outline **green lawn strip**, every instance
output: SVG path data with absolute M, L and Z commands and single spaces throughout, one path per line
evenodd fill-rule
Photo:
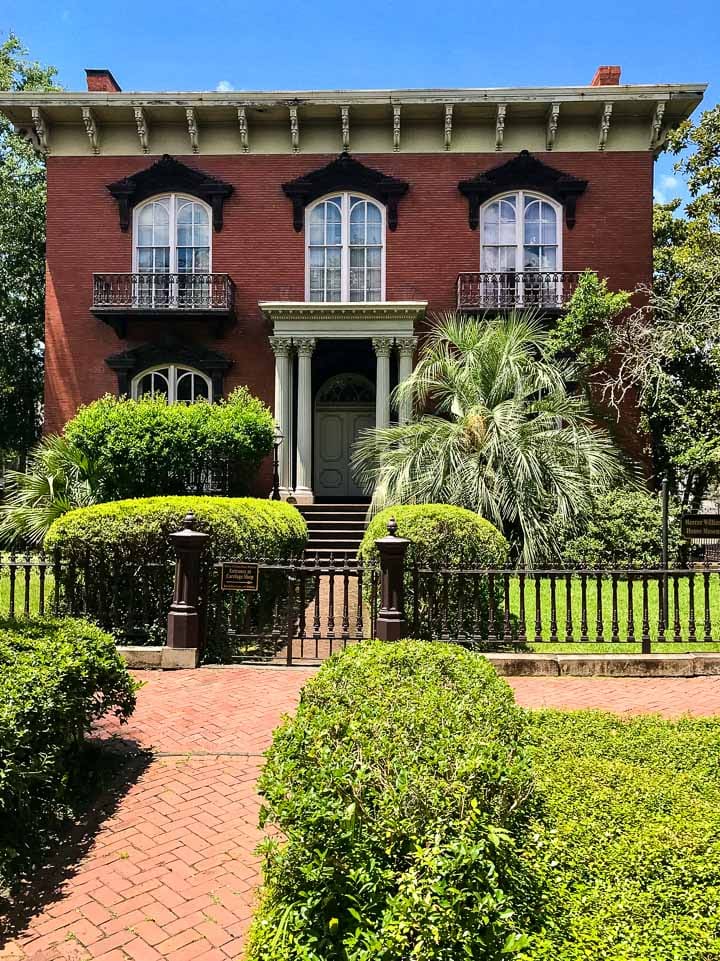
M 627 719 L 597 712 L 531 712 L 536 738 L 534 765 L 545 823 L 540 827 L 549 895 L 546 927 L 522 956 L 523 961 L 716 961 L 720 958 L 720 719 L 670 722 L 649 716 Z
M 682 644 L 672 641 L 674 617 L 672 587 L 670 593 L 670 627 L 666 632 L 666 645 L 656 648 L 660 651 L 700 650 L 705 634 L 704 586 L 702 575 L 696 575 L 694 594 L 695 604 L 696 642 L 688 643 L 689 627 L 689 588 L 687 576 L 679 579 L 679 604 Z M 556 581 L 557 641 L 552 649 L 557 651 L 590 650 L 593 644 L 565 644 L 567 607 L 565 578 L 559 577 Z M 612 623 L 612 588 L 610 580 L 602 581 L 603 644 L 594 646 L 595 650 L 623 653 L 630 652 L 630 648 L 610 643 Z M 714 571 L 710 576 L 709 604 L 711 635 L 714 644 L 705 643 L 705 650 L 717 650 L 720 645 L 720 575 Z M 535 625 L 535 583 L 530 579 L 526 579 L 525 596 L 527 638 L 530 648 L 549 652 L 552 648 L 534 645 Z M 582 609 L 580 578 L 574 577 L 571 583 L 571 597 L 572 633 L 576 643 L 580 638 Z M 587 580 L 587 622 L 589 641 L 594 643 L 597 638 L 597 601 L 595 580 Z M 540 606 L 542 618 L 542 636 L 545 643 L 550 641 L 551 586 L 549 579 L 542 579 L 541 584 Z M 626 582 L 618 582 L 618 608 L 619 636 L 622 642 L 628 640 L 628 599 Z M 639 641 L 642 634 L 643 603 L 641 582 L 635 581 L 633 587 L 634 638 L 639 642 L 631 648 L 640 650 Z M 654 641 L 658 635 L 658 582 L 650 582 L 648 592 L 650 635 Z M 513 578 L 510 583 L 510 612 L 519 615 L 520 599 L 519 579 Z

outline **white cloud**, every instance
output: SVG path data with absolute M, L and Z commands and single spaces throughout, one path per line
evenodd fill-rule
M 664 174 L 659 176 L 654 188 L 653 195 L 655 202 L 663 204 L 677 196 L 682 186 L 679 178 L 671 175 Z
M 218 92 L 230 92 L 234 90 L 233 85 L 227 80 L 220 80 L 215 89 Z

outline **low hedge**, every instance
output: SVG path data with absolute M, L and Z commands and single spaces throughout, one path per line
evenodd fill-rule
M 169 404 L 163 396 L 146 397 L 136 400 L 106 396 L 81 408 L 64 428 L 64 435 L 89 459 L 102 482 L 103 493 L 110 499 L 155 495 L 171 495 L 203 490 L 209 481 L 219 483 L 223 493 L 245 494 L 262 460 L 272 451 L 273 419 L 268 407 L 244 388 L 238 388 L 228 398 L 215 403 Z
M 116 650 L 111 636 L 83 620 L 68 619 L 32 621 L 0 621 L 0 887 L 8 886 L 41 857 L 69 812 L 72 787 L 79 777 L 82 736 L 97 717 L 111 713 L 125 721 L 135 706 L 135 685 Z
M 456 635 L 466 634 L 470 630 L 484 638 L 488 632 L 488 582 L 486 578 L 478 577 L 472 585 L 473 597 L 468 596 L 469 579 L 449 579 L 444 588 L 438 579 L 420 578 L 417 583 L 419 596 L 415 605 L 415 582 L 410 569 L 416 564 L 420 568 L 471 569 L 502 568 L 508 563 L 509 545 L 506 539 L 491 523 L 466 509 L 444 504 L 423 504 L 389 507 L 377 513 L 368 526 L 359 549 L 359 556 L 366 562 L 377 562 L 380 558 L 374 541 L 387 535 L 387 523 L 393 516 L 398 523 L 398 535 L 411 541 L 406 556 L 406 572 L 405 583 L 406 607 L 409 617 L 417 607 L 418 623 L 414 625 L 414 633 L 428 639 L 436 635 L 441 614 L 448 631 Z M 494 610 L 496 616 L 502 617 L 503 597 L 502 583 L 498 582 L 495 589 Z M 432 600 L 435 590 L 438 600 L 442 589 L 447 589 L 447 604 L 436 610 Z
M 196 529 L 208 533 L 210 538 L 204 557 L 205 573 L 210 576 L 213 563 L 219 559 L 236 558 L 245 560 L 280 559 L 301 554 L 307 541 L 307 527 L 297 508 L 284 502 L 252 498 L 219 498 L 199 496 L 170 496 L 109 502 L 71 511 L 54 522 L 45 539 L 44 548 L 50 552 L 57 552 L 66 564 L 63 597 L 81 595 L 84 610 L 104 625 L 134 641 L 163 642 L 167 615 L 172 592 L 174 551 L 168 535 L 181 529 L 185 515 L 192 510 L 196 519 Z M 274 592 L 277 585 L 267 577 L 268 589 Z
M 545 825 L 538 827 L 547 875 L 545 923 L 526 956 L 526 961 L 716 961 L 720 956 L 720 900 L 718 896 L 718 867 L 720 855 L 720 719 L 684 719 L 672 722 L 654 716 L 623 718 L 594 711 L 571 712 L 545 711 L 535 713 L 531 720 L 536 744 L 533 765 L 538 787 L 544 798 Z
M 498 959 L 515 955 L 526 945 L 525 932 L 540 920 L 538 881 L 523 856 L 532 848 L 533 787 L 528 761 L 526 721 L 509 688 L 485 661 L 455 646 L 405 640 L 394 645 L 368 641 L 332 658 L 304 688 L 296 715 L 276 731 L 258 787 L 264 800 L 260 823 L 273 829 L 263 848 L 264 890 L 251 933 L 249 957 L 253 961 L 350 961 L 471 958 Z

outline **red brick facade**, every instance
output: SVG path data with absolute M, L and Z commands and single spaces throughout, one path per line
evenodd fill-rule
M 226 391 L 241 383 L 272 405 L 274 360 L 268 342 L 269 329 L 257 305 L 262 300 L 305 300 L 304 236 L 293 229 L 291 204 L 282 192 L 280 184 L 326 164 L 332 157 L 316 155 L 185 156 L 177 158 L 235 186 L 224 208 L 224 228 L 213 233 L 212 270 L 229 273 L 236 286 L 236 322 L 219 341 L 212 338 L 207 321 L 129 321 L 127 340 L 119 340 L 112 328 L 90 314 L 93 272 L 123 272 L 132 270 L 132 232 L 120 232 L 117 206 L 105 185 L 149 166 L 151 157 L 50 157 L 48 163 L 46 431 L 59 431 L 79 406 L 117 388 L 116 376 L 105 364 L 106 356 L 158 339 L 171 326 L 175 334 L 218 350 L 234 362 L 225 379 Z M 373 168 L 407 181 L 411 187 L 399 205 L 397 231 L 387 233 L 387 300 L 429 300 L 429 311 L 454 307 L 456 274 L 479 269 L 479 234 L 468 227 L 468 205 L 458 190 L 458 182 L 507 160 L 504 154 L 392 154 L 357 156 Z M 588 180 L 588 188 L 578 201 L 576 227 L 563 230 L 563 270 L 591 268 L 609 280 L 612 289 L 631 288 L 652 278 L 652 154 L 648 152 L 536 153 L 537 157 L 557 169 Z

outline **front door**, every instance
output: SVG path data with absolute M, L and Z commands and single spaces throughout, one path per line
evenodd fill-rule
M 351 468 L 352 449 L 362 430 L 373 427 L 375 422 L 375 407 L 360 405 L 334 406 L 330 407 L 317 406 L 315 418 L 315 454 L 314 458 L 315 470 L 314 492 L 316 496 L 343 498 L 361 496 L 365 494 L 355 481 Z

